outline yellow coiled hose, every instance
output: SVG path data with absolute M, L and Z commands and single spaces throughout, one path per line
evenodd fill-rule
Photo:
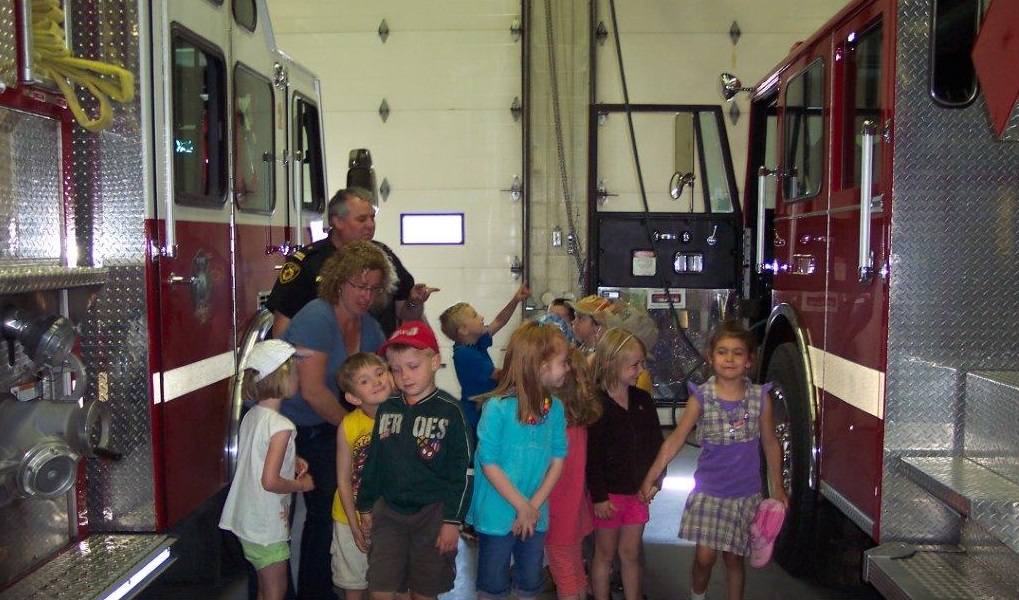
M 83 128 L 91 132 L 99 132 L 109 127 L 113 121 L 111 99 L 121 103 L 133 101 L 134 95 L 134 78 L 132 73 L 117 65 L 72 56 L 67 47 L 63 27 L 64 14 L 58 0 L 32 0 L 33 65 L 41 74 L 55 83 L 63 94 L 74 117 Z M 83 86 L 99 103 L 99 116 L 94 119 L 82 108 L 72 84 Z

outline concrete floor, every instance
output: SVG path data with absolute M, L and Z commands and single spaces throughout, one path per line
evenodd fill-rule
M 688 598 L 690 569 L 694 553 L 694 545 L 677 537 L 680 519 L 687 495 L 693 484 L 692 477 L 699 449 L 687 445 L 670 465 L 664 488 L 651 505 L 651 519 L 644 533 L 645 567 L 645 597 L 654 600 L 678 600 Z M 870 586 L 849 590 L 841 590 L 822 587 L 811 581 L 792 578 L 773 562 L 760 569 L 747 568 L 746 598 L 753 600 L 880 598 L 879 594 Z M 224 577 L 223 584 L 214 588 L 161 588 L 157 585 L 139 595 L 143 598 L 217 598 L 227 600 L 241 600 L 248 597 L 246 569 L 240 568 Z M 454 590 L 440 596 L 440 600 L 466 600 L 475 598 L 474 579 L 476 560 L 476 547 L 461 540 L 458 558 L 458 576 Z M 723 567 L 720 560 L 712 574 L 707 593 L 708 598 L 719 600 L 725 597 Z M 542 599 L 553 600 L 556 596 L 552 592 L 542 595 Z M 295 531 L 300 532 L 300 523 L 296 523 Z

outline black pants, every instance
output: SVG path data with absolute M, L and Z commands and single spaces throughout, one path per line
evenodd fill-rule
M 337 488 L 336 469 L 336 427 L 327 423 L 314 426 L 297 427 L 296 447 L 297 455 L 307 460 L 315 486 L 314 490 L 304 493 L 306 513 L 301 540 L 297 592 L 298 598 L 320 600 L 337 598 L 332 585 L 330 548 L 333 534 L 332 505 L 334 494 Z

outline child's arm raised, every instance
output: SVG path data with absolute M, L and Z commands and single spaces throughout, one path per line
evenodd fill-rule
M 281 494 L 287 494 L 298 491 L 302 492 L 314 490 L 314 485 L 311 475 L 307 472 L 294 479 L 282 477 L 281 471 L 287 447 L 292 431 L 284 430 L 276 433 L 271 436 L 261 476 L 261 484 L 265 491 Z
M 353 470 L 353 455 L 345 434 L 342 424 L 337 430 L 336 448 L 337 479 L 340 501 L 355 543 L 359 550 L 365 553 L 369 552 L 369 542 L 367 537 L 360 527 L 356 510 L 352 480 Z
M 655 483 L 663 471 L 685 444 L 687 438 L 700 417 L 702 410 L 700 402 L 695 395 L 691 393 L 683 413 L 675 428 L 659 449 L 655 459 L 644 479 L 638 495 L 643 502 L 650 502 L 659 490 Z
M 515 309 L 518 305 L 530 295 L 530 290 L 526 281 L 518 288 L 511 300 L 507 304 L 491 321 L 488 326 L 488 332 L 491 336 L 495 336 L 497 332 L 503 328 L 512 316 Z
M 781 448 L 775 432 L 771 394 L 767 392 L 763 394 L 759 424 L 761 439 L 761 444 L 766 458 L 770 496 L 788 507 L 788 499 L 782 484 L 781 469 Z

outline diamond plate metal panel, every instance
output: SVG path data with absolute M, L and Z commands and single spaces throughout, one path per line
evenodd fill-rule
M 895 465 L 901 455 L 921 450 L 947 454 L 961 453 L 963 395 L 953 370 L 1006 369 L 1019 363 L 1019 297 L 1014 292 L 1014 283 L 1019 277 L 1019 219 L 1014 208 L 1019 202 L 1019 191 L 1014 176 L 1019 160 L 1019 145 L 1000 144 L 989 131 L 983 98 L 966 109 L 948 110 L 935 106 L 927 92 L 931 0 L 901 0 L 898 5 L 894 139 L 895 149 L 892 201 L 885 466 L 882 495 L 881 541 L 909 539 L 921 536 L 932 524 L 923 501 L 924 491 L 907 479 Z M 945 437 L 935 441 L 925 436 L 940 431 Z
M 145 168 L 140 105 L 137 101 L 128 105 L 115 105 L 116 115 L 113 126 L 97 135 L 87 133 L 75 125 L 72 136 L 75 196 L 69 217 L 75 229 L 82 260 L 108 269 L 108 281 L 90 306 L 82 324 L 82 354 L 92 373 L 88 393 L 107 403 L 114 418 L 111 427 L 109 448 L 124 455 L 120 461 L 89 461 L 88 466 L 87 515 L 91 531 L 152 531 L 156 528 L 148 355 L 149 344 L 145 279 L 145 181 L 140 175 Z M 137 2 L 102 2 L 98 3 L 75 3 L 71 44 L 75 54 L 123 66 L 134 73 L 136 86 L 141 85 Z
M 72 269 L 55 266 L 41 266 L 37 267 L 21 267 L 7 268 L 0 272 L 0 295 L 9 295 L 48 290 L 67 289 L 88 286 L 95 286 L 103 284 L 106 280 L 107 274 L 105 269 L 98 269 L 85 267 Z
M 966 453 L 969 458 L 1013 482 L 1019 483 L 1019 449 L 1016 442 L 1016 417 L 1019 413 L 1019 372 L 998 372 L 971 372 L 967 377 L 966 436 Z M 1019 531 L 1014 538 L 1019 541 Z
M 89 461 L 88 516 L 90 527 L 95 531 L 146 531 L 155 529 L 155 505 L 153 475 L 152 437 L 150 411 L 150 382 L 148 376 L 148 330 L 145 307 L 144 270 L 141 266 L 109 266 L 109 280 L 82 322 L 83 353 L 87 364 L 95 366 L 88 391 L 108 404 L 114 418 L 111 425 L 110 448 L 124 456 L 120 461 Z
M 17 49 L 15 34 L 15 11 L 14 0 L 0 0 L 0 84 L 7 87 L 14 87 L 17 83 L 16 57 Z
M 62 224 L 61 153 L 59 122 L 18 111 L 0 108 L 0 164 L 8 165 L 0 179 L 0 216 L 6 225 L 0 229 L 0 265 L 9 265 L 28 260 L 46 259 L 55 264 L 61 257 Z
M 31 599 L 48 600 L 79 600 L 109 597 L 125 579 L 125 575 L 132 573 L 172 542 L 165 535 L 107 535 L 103 536 L 93 536 L 77 544 L 4 592 L 4 598 L 10 600 L 27 600 Z

